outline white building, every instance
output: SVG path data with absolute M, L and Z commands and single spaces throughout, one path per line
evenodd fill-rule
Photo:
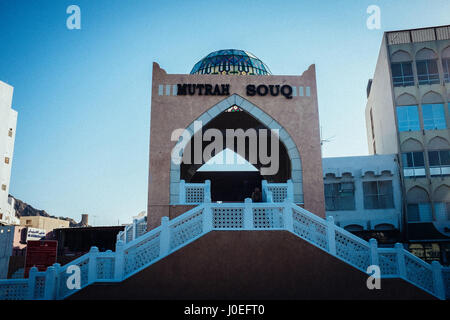
M 398 235 L 402 228 L 402 196 L 398 165 L 396 155 L 375 155 L 369 156 L 330 158 L 323 158 L 323 173 L 324 179 L 326 212 L 327 216 L 333 216 L 336 224 L 352 232 L 370 232 L 374 233 L 395 231 Z
M 14 199 L 9 197 L 9 190 L 14 147 L 17 118 L 17 112 L 11 108 L 12 104 L 13 91 L 13 87 L 1 81 L 0 82 L 0 224 L 19 224 L 19 220 L 15 216 L 14 203 Z

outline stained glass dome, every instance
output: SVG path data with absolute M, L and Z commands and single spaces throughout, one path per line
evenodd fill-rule
M 271 73 L 268 67 L 258 58 L 251 53 L 241 50 L 230 49 L 226 50 L 220 50 L 211 53 L 198 62 L 191 71 L 191 74 L 224 74 L 247 75 L 270 75 Z

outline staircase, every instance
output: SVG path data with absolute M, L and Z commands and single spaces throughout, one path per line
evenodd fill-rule
M 366 274 L 369 265 L 379 265 L 381 272 L 381 278 L 398 278 L 406 281 L 436 298 L 444 300 L 450 297 L 450 269 L 441 267 L 437 261 L 430 265 L 403 249 L 402 244 L 397 244 L 395 248 L 378 248 L 376 240 L 366 242 L 334 224 L 332 217 L 325 220 L 294 204 L 288 197 L 285 202 L 253 203 L 248 198 L 245 203 L 230 203 L 224 204 L 204 203 L 172 220 L 164 217 L 160 226 L 146 233 L 141 221 L 136 221 L 119 236 L 115 251 L 99 252 L 96 247 L 91 248 L 90 252 L 62 267 L 56 264 L 45 272 L 39 272 L 33 267 L 28 279 L 20 279 L 0 280 L 0 299 L 17 300 L 59 300 L 64 299 L 92 284 L 107 283 L 119 283 L 133 276 L 212 231 L 287 231 L 352 267 Z M 67 281 L 72 274 L 67 271 L 79 267 L 81 279 L 80 289 L 68 289 Z

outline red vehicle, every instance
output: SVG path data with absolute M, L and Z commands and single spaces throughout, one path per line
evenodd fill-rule
M 38 268 L 39 271 L 46 271 L 46 269 L 56 263 L 57 253 L 57 241 L 43 240 L 45 241 L 28 241 L 27 244 L 25 264 L 25 278 L 28 278 L 29 274 L 29 270 L 34 266 Z

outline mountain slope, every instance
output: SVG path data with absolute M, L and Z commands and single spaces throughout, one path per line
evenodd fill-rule
M 70 223 L 70 227 L 80 227 L 84 226 L 80 223 L 77 223 L 76 221 L 71 218 L 63 217 L 59 217 L 53 216 L 49 214 L 44 210 L 35 209 L 35 208 L 28 204 L 10 195 L 12 197 L 15 199 L 15 203 L 16 217 L 21 218 L 19 217 L 28 216 L 40 216 L 52 218 L 56 218 L 62 220 L 69 221 Z

